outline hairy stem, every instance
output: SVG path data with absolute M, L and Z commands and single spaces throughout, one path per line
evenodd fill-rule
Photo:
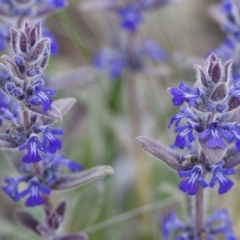
M 25 130 L 28 130 L 29 129 L 31 125 L 30 120 L 30 115 L 29 110 L 28 110 L 24 107 L 22 105 L 22 117 L 23 123 Z
M 204 194 L 202 186 L 198 183 L 197 186 L 198 189 L 196 197 L 196 207 L 195 205 L 196 211 L 196 219 L 195 226 L 196 224 L 196 229 L 199 235 L 199 237 L 201 240 L 205 240 L 205 236 L 203 233 L 203 229 L 204 211 L 204 205 L 203 207 L 204 201 Z M 200 153 L 199 162 L 202 163 L 204 166 L 206 159 L 206 157 L 202 150 L 202 152 Z
M 203 189 L 199 183 L 198 186 L 198 192 L 196 196 L 196 228 L 199 233 L 202 231 L 203 227 Z M 202 240 L 204 239 L 203 237 L 202 239 L 200 235 L 200 239 Z
M 31 125 L 31 121 L 30 118 L 31 112 L 22 105 L 21 107 L 22 109 L 22 120 L 25 130 L 26 130 L 30 129 Z M 43 195 L 45 202 L 45 207 L 46 205 L 49 209 L 53 209 L 53 205 L 51 199 L 51 197 L 46 195 Z M 32 164 L 36 175 L 38 176 L 41 175 L 41 165 L 39 163 L 35 163 L 33 164 Z

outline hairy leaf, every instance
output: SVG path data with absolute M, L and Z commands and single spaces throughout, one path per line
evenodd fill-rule
M 225 156 L 226 151 L 225 149 L 217 148 L 211 148 L 206 145 L 205 141 L 204 141 L 200 139 L 199 140 L 200 144 L 204 153 L 208 158 L 210 163 L 213 164 L 214 164 Z
M 223 167 L 226 168 L 232 168 L 238 166 L 240 163 L 240 152 L 238 152 L 235 145 L 227 149 L 227 151 L 225 156 L 223 160 L 225 161 L 223 162 L 225 162 Z
M 168 147 L 160 143 L 155 140 L 145 136 L 140 136 L 136 138 L 135 137 L 136 142 L 140 143 L 143 149 L 150 153 L 161 160 L 165 163 L 172 168 L 177 171 L 181 170 L 181 165 L 179 161 L 180 161 L 180 155 L 176 152 Z
M 28 108 L 32 111 L 46 116 L 53 119 L 58 121 L 62 121 L 62 117 L 61 113 L 57 107 L 52 104 L 49 109 L 48 111 L 44 112 L 42 109 L 42 108 L 41 104 L 37 105 L 32 105 L 27 103 L 25 104 L 27 108 Z
M 73 188 L 80 187 L 93 181 L 96 180 L 103 178 L 107 175 L 109 174 L 113 174 L 114 172 L 113 168 L 109 166 L 98 166 L 91 168 L 91 169 L 76 173 L 72 174 L 64 175 L 62 175 L 56 183 L 52 186 L 50 187 L 54 190 L 62 190 L 69 189 Z
M 37 227 L 40 223 L 39 221 L 35 219 L 32 215 L 27 212 L 26 212 L 23 210 L 17 210 L 15 213 L 15 217 L 18 222 L 22 224 L 29 229 L 30 229 L 36 233 L 36 234 L 40 235 L 40 233 L 37 228 Z
M 63 98 L 61 99 L 55 100 L 53 103 L 59 110 L 61 113 L 63 117 L 72 107 L 76 102 L 76 99 L 74 98 Z
M 7 135 L 3 134 L 0 134 L 0 148 L 3 149 L 14 149 L 18 147 L 18 145 L 17 144 L 12 142 Z
M 39 59 L 40 56 L 43 55 L 44 48 L 49 48 L 49 39 L 42 39 L 36 46 L 31 58 L 32 61 L 37 61 L 35 60 Z
M 20 50 L 24 53 L 28 52 L 27 51 L 27 39 L 26 35 L 23 31 L 19 30 L 19 36 L 20 34 L 19 40 L 19 44 L 18 42 Z

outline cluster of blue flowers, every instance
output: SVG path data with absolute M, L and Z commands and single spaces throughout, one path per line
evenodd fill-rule
M 199 240 L 202 239 L 211 240 L 215 240 L 217 235 L 223 235 L 225 238 L 225 240 L 238 240 L 232 230 L 232 223 L 229 216 L 228 212 L 224 209 L 216 209 L 210 217 L 205 221 L 204 229 L 201 233 L 197 232 L 195 227 L 191 223 L 184 223 L 176 216 L 175 212 L 171 212 L 162 219 L 162 229 L 164 240 L 168 240 L 172 239 L 179 240 L 188 240 L 195 239 Z
M 227 148 L 231 143 L 235 143 L 236 149 L 240 152 L 240 124 L 234 119 L 234 115 L 240 104 L 239 85 L 232 80 L 231 67 L 232 69 L 232 61 L 228 61 L 223 64 L 221 60 L 216 55 L 211 54 L 206 61 L 205 67 L 196 66 L 197 72 L 197 80 L 193 89 L 181 82 L 178 88 L 169 88 L 168 92 L 173 96 L 172 101 L 175 106 L 179 106 L 186 102 L 187 106 L 181 108 L 181 112 L 174 115 L 170 122 L 169 127 L 175 122 L 175 131 L 177 135 L 174 146 L 183 149 L 190 146 L 194 153 L 195 143 L 201 146 L 201 150 L 206 156 L 205 161 L 198 161 L 192 166 L 179 172 L 179 177 L 189 177 L 188 179 L 180 183 L 179 187 L 183 191 L 194 196 L 197 192 L 197 183 L 199 182 L 204 189 L 208 186 L 212 188 L 218 180 L 220 185 L 218 194 L 222 194 L 230 190 L 233 185 L 232 181 L 226 178 L 226 175 L 230 175 L 235 173 L 235 169 L 225 169 L 223 159 Z M 212 172 L 212 180 L 208 185 L 204 179 L 206 172 Z M 212 157 L 214 154 L 218 157 L 217 159 Z
M 62 129 L 53 128 L 51 125 L 57 120 L 61 120 L 61 114 L 57 108 L 52 104 L 51 96 L 55 96 L 55 90 L 44 88 L 44 71 L 46 67 L 50 53 L 50 39 L 42 37 L 41 25 L 38 21 L 35 25 L 31 26 L 25 23 L 24 30 L 17 30 L 12 27 L 10 31 L 11 49 L 13 55 L 10 57 L 5 55 L 1 58 L 4 64 L 0 63 L 0 76 L 1 100 L 0 104 L 1 120 L 5 125 L 10 125 L 4 133 L 0 135 L 1 143 L 1 148 L 16 149 L 23 152 L 22 163 L 18 168 L 20 176 L 14 177 L 7 177 L 3 189 L 8 196 L 16 202 L 27 196 L 26 206 L 35 206 L 44 204 L 44 199 L 43 195 L 50 195 L 51 188 L 58 179 L 60 175 L 60 169 L 65 166 L 72 172 L 81 170 L 82 166 L 66 158 L 61 154 L 56 152 L 62 148 L 61 140 L 56 137 L 63 134 Z M 25 184 L 24 190 L 20 191 L 19 185 L 24 182 Z
M 222 30 L 226 33 L 226 37 L 219 47 L 217 49 L 213 50 L 215 54 L 219 56 L 222 60 L 226 61 L 230 59 L 233 59 L 233 78 L 237 83 L 240 79 L 240 72 L 239 57 L 240 35 L 240 15 L 239 6 L 237 6 L 237 1 L 231 0 L 223 0 L 222 3 L 221 7 L 221 11 L 224 15 L 225 16 L 225 20 L 222 24 Z
M 131 1 L 129 0 L 124 2 L 118 1 L 109 1 L 112 3 L 107 5 L 108 6 L 106 10 L 111 11 L 115 14 L 119 20 L 121 28 L 128 34 L 127 41 L 120 41 L 117 43 L 115 42 L 111 48 L 106 48 L 99 51 L 93 58 L 92 63 L 96 68 L 101 69 L 107 72 L 111 79 L 116 79 L 122 76 L 125 70 L 129 69 L 133 71 L 139 71 L 144 70 L 145 64 L 145 60 L 148 59 L 158 62 L 166 61 L 168 58 L 168 54 L 157 43 L 152 40 L 148 38 L 142 39 L 138 38 L 138 34 L 139 26 L 143 21 L 143 12 L 147 10 L 151 10 L 169 3 L 169 0 L 156 0 L 150 1 L 146 0 L 140 1 Z M 120 35 L 115 38 L 119 40 L 121 37 Z M 117 34 L 122 34 L 118 32 Z
M 152 10 L 158 7 L 160 7 L 165 5 L 170 2 L 169 1 L 169 0 L 143 0 L 139 1 L 126 1 L 123 3 L 120 1 L 113 1 L 115 2 L 109 6 L 111 6 L 111 10 L 119 17 L 119 20 L 121 27 L 129 31 L 135 31 L 143 20 L 143 13 L 148 10 Z
M 20 176 L 13 177 L 9 177 L 5 178 L 5 185 L 2 190 L 13 200 L 17 202 L 21 200 L 22 198 L 27 197 L 25 204 L 26 206 L 31 207 L 44 204 L 44 199 L 43 195 L 49 195 L 51 192 L 51 187 L 58 181 L 60 174 L 61 168 L 67 168 L 69 171 L 74 172 L 82 170 L 82 165 L 71 160 L 66 158 L 63 154 L 59 153 L 55 154 L 51 154 L 43 154 L 43 159 L 37 167 L 37 174 L 36 172 L 36 168 L 33 164 L 21 163 L 17 168 L 18 173 L 19 171 Z M 20 191 L 18 186 L 22 183 L 26 183 L 26 187 L 24 190 Z
M 10 39 L 9 30 L 10 27 L 21 28 L 25 21 L 31 23 L 35 23 L 39 18 L 43 19 L 48 15 L 54 12 L 67 6 L 66 0 L 29 0 L 25 1 L 21 0 L 0 0 L 0 19 L 2 23 L 0 21 L 0 51 L 3 51 L 6 47 L 7 44 Z M 51 54 L 53 55 L 57 54 L 59 50 L 59 46 L 56 40 L 54 35 L 45 27 L 42 22 L 42 33 L 44 37 L 51 39 Z

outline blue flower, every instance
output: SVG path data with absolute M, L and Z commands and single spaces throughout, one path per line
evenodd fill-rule
M 92 63 L 96 68 L 102 69 L 107 71 L 112 79 L 114 79 L 119 78 L 122 74 L 126 66 L 124 57 L 119 53 L 110 49 L 103 49 L 93 58 Z
M 196 115 L 191 111 L 191 109 L 185 107 L 181 107 L 180 113 L 175 114 L 171 119 L 168 126 L 169 129 L 174 122 L 175 122 L 175 127 L 178 127 L 180 123 L 183 118 L 188 118 L 196 122 L 198 121 L 198 119 Z
M 6 186 L 2 187 L 2 189 L 12 200 L 16 202 L 20 200 L 20 194 L 18 189 L 19 185 L 19 183 L 25 180 L 25 178 L 23 177 L 8 177 L 4 179 L 4 181 L 6 184 Z
M 27 149 L 28 150 L 27 154 L 22 157 L 22 161 L 26 163 L 35 163 L 41 160 L 41 156 L 39 155 L 38 150 L 43 151 L 41 152 L 45 152 L 48 150 L 43 147 L 43 146 L 36 135 L 31 135 L 27 142 L 19 146 L 18 148 L 20 151 L 23 150 Z
M 123 9 L 118 10 L 118 14 L 121 19 L 121 26 L 127 30 L 131 31 L 135 31 L 139 24 L 140 23 L 142 22 L 142 14 L 140 9 L 136 6 L 128 6 L 125 8 L 121 8 Z
M 64 156 L 66 155 L 59 153 L 55 153 L 57 154 L 45 154 L 44 158 L 43 156 L 43 161 L 46 166 L 54 166 L 58 168 L 65 167 L 66 167 L 72 172 L 74 172 L 79 171 L 83 169 L 83 166 L 79 163 L 69 159 Z
M 212 178 L 209 184 L 209 187 L 213 188 L 218 180 L 220 186 L 219 187 L 218 192 L 219 194 L 223 194 L 229 191 L 232 187 L 234 183 L 230 180 L 225 177 L 225 175 L 232 175 L 236 173 L 234 169 L 232 168 L 227 169 L 222 167 L 223 163 L 223 161 L 220 161 L 214 165 L 211 165 L 212 177 Z
M 230 13 L 231 15 L 234 7 L 233 4 L 230 0 L 223 0 L 222 5 L 222 10 L 229 15 Z
M 2 123 L 2 120 L 6 120 L 12 122 L 18 122 L 18 118 L 20 113 L 20 108 L 19 104 L 15 101 L 11 99 L 7 96 L 1 92 L 0 93 L 0 99 L 1 97 L 0 106 L 0 123 Z
M 232 59 L 235 54 L 235 42 L 230 38 L 226 38 L 218 48 L 213 50 L 214 53 L 220 58 L 224 61 L 226 61 L 230 59 Z
M 226 1 L 223 1 L 222 8 L 223 12 L 226 14 L 227 20 L 222 26 L 224 31 L 226 31 L 226 33 L 231 35 L 237 39 L 235 40 L 240 40 L 240 36 L 239 21 L 239 13 L 238 8 L 235 3 L 228 0 L 224 0 Z
M 174 232 L 175 231 L 183 230 L 187 225 L 180 220 L 176 215 L 175 212 L 170 212 L 169 214 L 163 217 L 161 227 L 162 227 L 162 231 L 164 239 L 169 239 L 169 238 Z
M 166 51 L 164 50 L 157 44 L 153 41 L 149 39 L 145 40 L 147 41 L 144 41 L 143 49 L 147 56 L 148 56 L 155 61 L 161 61 L 166 60 L 168 59 L 168 55 Z
M 239 83 L 235 84 L 229 91 L 229 95 L 231 96 L 234 96 L 238 98 L 240 101 L 240 84 Z
M 239 124 L 235 123 L 233 125 L 232 123 L 231 131 L 234 136 L 234 137 L 236 141 L 235 145 L 238 152 L 239 151 L 240 153 L 240 128 Z
M 199 89 L 197 88 L 192 89 L 187 86 L 182 82 L 181 82 L 179 86 L 179 88 L 169 88 L 168 91 L 173 97 L 172 101 L 175 106 L 179 106 L 183 104 L 184 101 L 188 102 L 188 103 L 190 107 L 194 106 L 194 105 L 196 101 L 200 96 L 201 94 Z
M 51 193 L 51 189 L 42 185 L 37 179 L 31 179 L 28 186 L 29 187 L 20 193 L 21 198 L 28 196 L 28 197 L 25 202 L 25 205 L 29 207 L 35 207 L 33 206 L 43 205 L 45 202 L 43 196 L 42 198 L 42 194 L 48 195 Z
M 41 104 L 42 104 L 42 109 L 45 113 L 49 109 L 52 103 L 52 99 L 48 96 L 55 96 L 56 94 L 55 90 L 50 89 L 46 89 L 42 87 L 43 85 L 43 81 L 42 79 L 38 79 L 35 85 L 33 86 L 32 91 L 32 96 L 29 97 L 28 100 L 29 103 L 34 105 Z
M 59 45 L 54 34 L 49 31 L 48 29 L 44 28 L 43 31 L 43 37 L 49 38 L 50 39 L 51 47 L 50 45 L 51 51 L 50 50 L 51 54 L 52 55 L 57 55 L 59 51 Z
M 57 182 L 59 178 L 60 174 L 60 170 L 58 166 L 54 165 L 49 166 L 51 167 L 44 167 L 43 179 L 42 179 L 44 184 L 48 185 L 46 186 L 51 186 Z M 43 161 L 47 159 L 46 158 L 44 159 L 43 157 Z
M 179 177 L 183 178 L 190 177 L 186 180 L 182 181 L 179 185 L 179 189 L 189 194 L 190 195 L 196 195 L 197 193 L 197 186 L 198 182 L 203 188 L 206 188 L 208 185 L 204 179 L 203 178 L 203 170 L 201 166 L 197 165 L 190 170 L 184 171 L 179 171 Z
M 219 147 L 219 148 L 223 149 L 227 147 L 226 142 L 230 142 L 229 143 L 233 140 L 233 135 L 227 124 L 223 125 L 221 125 L 217 122 L 212 122 L 204 131 L 199 134 L 199 139 L 204 140 L 206 141 L 206 145 L 211 148 L 215 148 Z
M 222 209 L 216 208 L 218 209 L 215 209 L 211 216 L 207 219 L 206 224 L 206 225 L 210 225 L 214 224 L 219 221 L 221 221 L 223 223 L 227 225 L 232 225 L 229 215 L 226 209 Z
M 67 6 L 67 4 L 66 0 L 42 0 L 42 2 L 57 8 L 62 8 Z
M 215 239 L 215 236 L 219 234 L 221 234 L 225 236 L 225 240 L 236 240 L 238 239 L 232 230 L 232 223 L 230 219 L 230 217 L 226 209 L 216 209 L 215 210 L 212 215 L 206 222 L 206 228 L 210 229 L 209 230 L 209 237 L 211 237 L 211 239 Z
M 186 137 L 191 144 L 195 139 L 195 138 L 193 134 L 193 130 L 198 126 L 198 124 L 190 122 L 186 122 L 184 126 L 177 127 L 175 130 L 175 132 L 180 132 L 177 136 L 174 145 L 180 148 L 180 149 L 184 149 L 187 143 Z
M 3 51 L 5 49 L 6 45 L 6 44 L 9 40 L 10 39 L 9 35 L 9 31 L 8 27 L 0 23 L 0 51 Z
M 53 135 L 63 135 L 63 130 L 61 129 L 55 129 L 50 126 L 48 126 L 43 128 L 42 127 L 43 135 L 43 139 L 42 144 L 45 150 L 46 150 L 50 153 L 56 153 L 56 151 L 61 149 L 62 147 L 62 142 Z
M 68 168 L 71 172 L 75 172 L 79 171 L 83 169 L 83 166 L 77 162 L 74 161 L 66 158 L 62 153 L 56 160 L 56 164 L 59 166 L 64 166 L 68 167 Z

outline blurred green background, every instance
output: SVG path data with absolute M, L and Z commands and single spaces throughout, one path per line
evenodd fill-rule
M 68 213 L 65 228 L 66 232 L 85 231 L 91 240 L 161 240 L 161 216 L 170 210 L 177 210 L 181 219 L 186 220 L 187 214 L 184 194 L 178 190 L 178 176 L 157 159 L 146 153 L 134 141 L 134 137 L 132 133 L 131 108 L 129 101 L 127 74 L 117 81 L 110 80 L 106 75 L 93 73 L 92 69 L 88 67 L 91 57 L 101 48 L 109 45 L 109 19 L 113 18 L 105 12 L 81 12 L 81 1 L 70 0 L 69 8 L 47 19 L 48 27 L 56 35 L 61 47 L 60 54 L 51 60 L 48 70 L 55 84 L 63 76 L 79 68 L 87 69 L 78 78 L 77 84 L 71 87 L 58 90 L 58 97 L 75 96 L 78 102 L 61 123 L 65 130 L 63 141 L 66 156 L 83 164 L 85 169 L 98 165 L 111 165 L 115 170 L 115 175 L 110 176 L 79 189 L 53 195 L 55 204 L 62 199 L 66 199 L 68 204 Z M 172 106 L 171 97 L 166 94 L 166 88 L 178 85 L 179 81 L 185 79 L 191 86 L 195 80 L 195 72 L 189 68 L 183 68 L 183 64 L 188 57 L 203 57 L 212 49 L 218 46 L 224 37 L 218 24 L 213 21 L 209 15 L 209 5 L 221 2 L 206 0 L 183 0 L 180 4 L 172 5 L 146 14 L 145 21 L 140 31 L 149 35 L 166 49 L 170 55 L 168 65 L 172 71 L 165 77 L 139 75 L 137 81 L 137 88 L 140 108 L 141 130 L 137 135 L 145 135 L 169 145 L 175 140 L 173 130 L 167 128 L 169 119 L 178 109 Z M 15 223 L 13 216 L 14 209 L 24 206 L 21 202 L 18 206 L 7 199 L 1 192 L 0 197 L 0 240 L 23 240 L 38 239 L 35 235 Z M 240 238 L 240 231 L 238 227 L 240 223 L 240 205 L 238 199 L 240 192 L 240 182 L 236 179 L 234 188 L 227 194 L 220 197 L 217 193 L 217 188 L 207 193 L 206 208 L 211 212 L 212 207 L 223 207 L 229 210 L 235 227 L 235 231 Z M 0 173 L 1 179 L 8 173 L 15 174 L 2 155 L 0 165 Z M 29 209 L 36 217 L 41 218 L 42 208 Z M 64 81 L 69 82 L 65 77 Z

